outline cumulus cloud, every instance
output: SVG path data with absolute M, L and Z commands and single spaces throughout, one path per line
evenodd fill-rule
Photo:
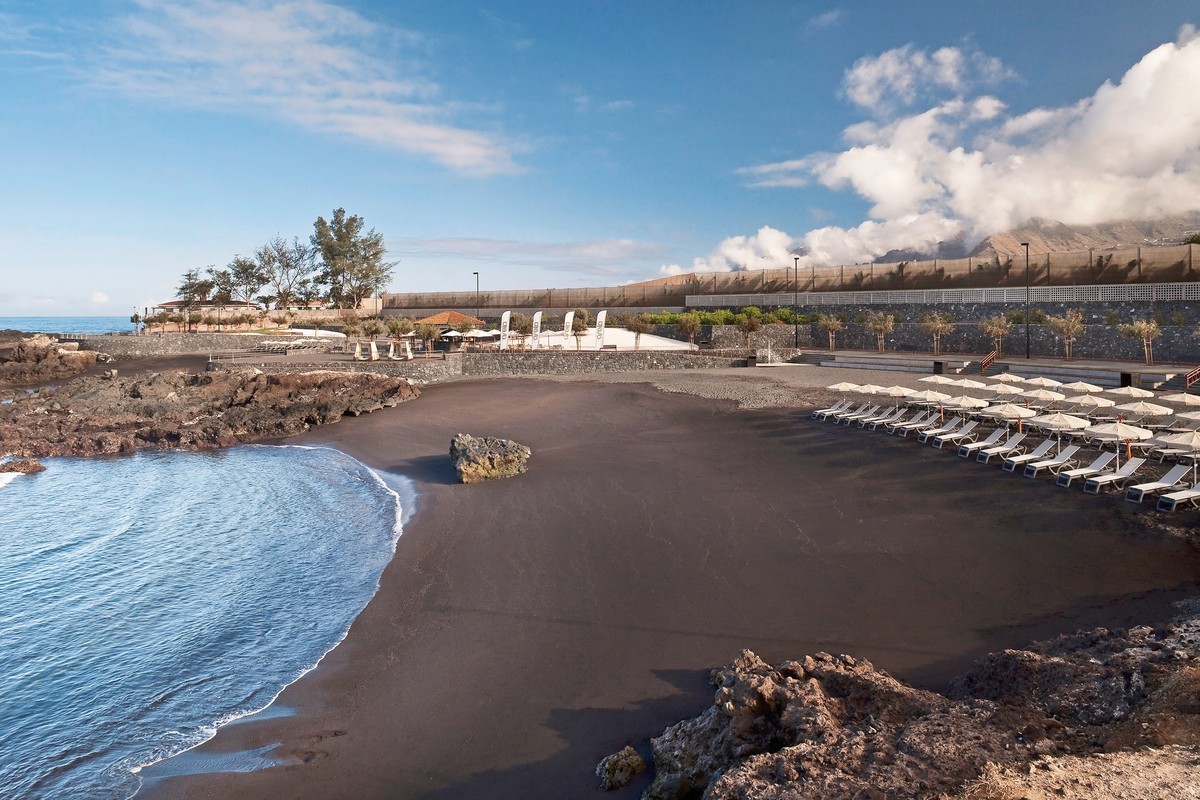
M 492 134 L 454 123 L 463 112 L 482 113 L 442 97 L 441 87 L 427 75 L 430 68 L 421 35 L 375 24 L 353 11 L 324 0 L 137 0 L 138 13 L 124 18 L 116 34 L 116 44 L 95 56 L 86 68 L 86 81 L 103 89 L 174 104 L 271 115 L 294 125 L 391 147 L 425 157 L 459 172 L 489 174 L 517 171 L 512 147 Z
M 1179 100 L 1191 96 L 1200 67 L 1200 36 L 1188 25 L 1174 42 L 1155 47 L 1116 82 L 1104 82 L 1093 95 L 1068 106 L 1036 109 L 1011 116 L 997 96 L 961 94 L 910 113 L 887 115 L 852 125 L 843 132 L 847 149 L 739 169 L 751 187 L 793 187 L 814 183 L 836 190 L 849 190 L 871 202 L 870 219 L 855 228 L 824 227 L 795 238 L 787 248 L 806 251 L 806 263 L 853 263 L 871 260 L 893 249 L 929 250 L 939 242 L 961 235 L 971 241 L 1040 216 L 1072 224 L 1089 224 L 1124 218 L 1152 218 L 1200 209 L 1200 105 Z M 888 59 L 862 59 L 847 73 L 847 87 L 862 87 L 856 101 L 876 111 L 889 95 L 902 99 L 919 96 L 915 75 L 944 88 L 968 85 L 960 58 L 932 54 L 914 61 L 912 48 L 901 48 Z M 731 263 L 728 254 L 754 250 L 753 237 L 735 237 L 721 243 L 710 257 L 695 262 L 700 270 L 755 266 L 750 257 Z M 864 75 L 874 69 L 881 77 L 880 88 L 867 89 Z
M 95 305 L 104 305 L 110 302 L 109 296 L 102 292 L 96 291 L 89 294 L 89 302 Z
M 992 85 L 1014 75 L 1000 60 L 973 48 L 943 47 L 933 51 L 915 49 L 911 44 L 887 51 L 877 56 L 861 58 L 848 70 L 844 78 L 842 90 L 845 96 L 858 106 L 875 111 L 887 111 L 896 106 L 908 106 L 920 98 L 937 91 L 964 92 L 975 86 Z

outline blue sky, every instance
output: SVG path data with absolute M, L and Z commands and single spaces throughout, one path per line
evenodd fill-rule
M 1196 3 L 785 3 L 571 2 L 559 3 L 145 0 L 52 3 L 0 0 L 0 132 L 4 188 L 0 218 L 0 315 L 121 314 L 170 297 L 184 270 L 224 265 L 276 235 L 309 237 L 314 219 L 342 206 L 382 233 L 397 260 L 393 291 L 473 290 L 476 270 L 485 289 L 612 285 L 681 272 L 790 265 L 793 251 L 822 263 L 854 263 L 898 247 L 922 247 L 959 235 L 971 239 L 1037 215 L 1077 222 L 1181 212 L 1200 206 L 1200 47 Z

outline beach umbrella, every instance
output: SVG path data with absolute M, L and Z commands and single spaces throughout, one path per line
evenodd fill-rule
M 1154 437 L 1153 441 L 1182 448 L 1190 449 L 1194 451 L 1200 451 L 1200 430 L 1192 430 L 1190 431 L 1159 435 Z
M 1189 406 L 1200 406 L 1200 394 L 1191 394 L 1183 392 L 1162 396 L 1157 399 L 1164 401 Z
M 1023 381 L 1027 384 L 1044 388 L 1057 387 L 1061 386 L 1062 382 L 1052 379 L 1040 376 L 1028 378 Z
M 912 401 L 922 403 L 939 403 L 951 399 L 950 395 L 933 390 L 923 390 L 912 393 L 908 398 Z
M 951 381 L 952 384 L 963 388 L 974 389 L 983 389 L 990 388 L 988 384 L 968 378 L 956 380 Z
M 1008 384 L 997 384 L 999 385 L 989 386 L 988 389 L 992 392 L 1000 395 L 1004 394 L 1021 395 L 1025 392 L 1021 388 Z
M 841 392 L 847 392 L 856 391 L 861 387 L 857 384 L 846 382 L 841 382 L 825 387 L 829 390 Z
M 876 393 L 876 394 L 896 397 L 906 397 L 913 393 L 913 389 L 907 387 L 896 385 L 886 387 Z
M 1008 420 L 1031 418 L 1037 415 L 1037 411 L 1010 403 L 1002 403 L 985 408 L 979 413 L 982 415 Z
M 1004 383 L 1019 383 L 1024 381 L 1020 376 L 1005 372 L 990 376 L 986 376 L 990 379 Z
M 960 409 L 978 409 L 987 407 L 989 404 L 987 401 L 977 398 L 964 395 L 952 397 L 942 402 L 945 406 Z
M 1108 394 L 1137 398 L 1146 398 L 1155 396 L 1153 392 L 1151 391 L 1131 386 L 1124 386 L 1116 388 L 1103 390 Z
M 1191 421 L 1200 421 L 1200 411 L 1193 411 L 1189 412 L 1181 412 L 1174 415 L 1178 419 L 1183 419 Z
M 1091 426 L 1091 421 L 1085 418 L 1059 412 L 1055 412 L 1032 417 L 1027 420 L 1028 424 L 1039 427 L 1057 430 L 1081 430 Z
M 1116 410 L 1123 411 L 1142 416 L 1165 416 L 1173 414 L 1173 409 L 1165 406 L 1147 402 L 1143 400 L 1136 401 L 1115 406 Z
M 1103 392 L 1103 387 L 1082 381 L 1076 381 L 1069 383 L 1065 383 L 1058 387 L 1061 390 L 1070 392 L 1093 393 Z
M 885 388 L 885 387 L 872 384 L 864 384 L 859 387 L 858 392 L 865 394 L 877 394 L 882 392 Z
M 943 375 L 935 374 L 918 379 L 919 382 L 946 385 L 955 383 L 954 379 L 948 378 Z
M 449 330 L 441 335 L 441 338 L 462 338 L 463 334 L 457 331 L 453 330 Z
M 1125 441 L 1127 458 L 1131 456 L 1130 441 L 1139 441 L 1152 438 L 1154 434 L 1151 430 L 1135 426 L 1121 421 L 1109 423 L 1104 423 L 1091 426 L 1082 432 L 1104 439 L 1112 438 L 1118 442 Z M 1117 455 L 1117 466 L 1120 467 L 1120 451 L 1118 446 Z
M 1022 396 L 1030 400 L 1049 401 L 1057 401 L 1065 399 L 1065 395 L 1060 393 L 1041 388 L 1023 392 Z
M 1082 406 L 1097 408 L 1110 408 L 1116 405 L 1116 401 L 1101 397 L 1086 394 L 1072 397 L 1067 397 L 1064 401 Z

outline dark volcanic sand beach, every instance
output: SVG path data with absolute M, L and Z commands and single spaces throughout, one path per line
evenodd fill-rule
M 621 793 L 602 794 L 592 773 L 597 760 L 628 743 L 638 745 L 712 702 L 706 674 L 748 647 L 773 662 L 823 650 L 866 657 L 903 680 L 934 689 L 988 651 L 1079 628 L 1127 626 L 1171 617 L 1170 602 L 1195 593 L 1200 556 L 1189 544 L 1148 531 L 1118 497 L 1095 498 L 1014 476 L 907 440 L 809 421 L 806 410 L 738 411 L 732 404 L 661 393 L 645 385 L 508 380 L 427 386 L 419 400 L 320 430 L 299 441 L 335 445 L 377 467 L 413 477 L 421 497 L 376 595 L 339 647 L 276 702 L 296 709 L 296 715 L 228 726 L 200 751 L 218 753 L 277 743 L 287 765 L 253 773 L 162 778 L 139 795 L 154 798 L 510 798 L 637 797 L 645 781 Z M 468 486 L 455 484 L 446 453 L 453 433 L 511 437 L 533 448 L 530 473 L 511 480 Z

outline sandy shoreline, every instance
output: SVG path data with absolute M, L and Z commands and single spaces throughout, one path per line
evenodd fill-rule
M 615 376 L 606 382 L 505 380 L 434 385 L 418 400 L 289 441 L 336 446 L 375 467 L 412 478 L 422 498 L 374 597 L 338 648 L 278 700 L 297 715 L 225 728 L 202 751 L 225 752 L 277 743 L 289 765 L 261 772 L 163 779 L 139 797 L 635 797 L 642 786 L 604 796 L 590 771 L 601 757 L 698 711 L 712 698 L 706 672 L 748 647 L 772 660 L 823 650 L 860 654 L 903 679 L 935 688 L 984 652 L 1081 627 L 1126 625 L 1170 616 L 1170 603 L 1194 592 L 1200 556 L 1185 544 L 1143 531 L 1137 515 L 1112 502 L 1013 477 L 904 441 L 808 423 L 795 383 L 840 381 L 833 369 L 652 376 L 670 388 L 726 400 L 664 394 L 637 382 L 646 376 Z M 513 437 L 535 449 L 531 473 L 511 481 L 467 487 L 455 485 L 446 454 L 449 438 L 457 431 Z M 748 405 L 794 404 L 793 408 L 734 409 L 728 386 L 731 380 L 754 381 Z

